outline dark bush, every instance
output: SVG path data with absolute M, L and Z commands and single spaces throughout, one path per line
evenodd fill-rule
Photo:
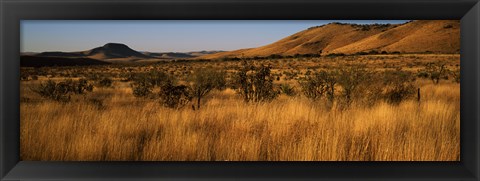
M 145 80 L 140 79 L 135 81 L 131 84 L 131 85 L 134 97 L 146 97 L 150 95 L 151 95 L 152 91 L 154 87 L 151 83 Z
M 244 66 L 239 70 L 234 78 L 234 87 L 243 97 L 245 102 L 253 101 L 255 102 L 264 101 L 268 101 L 273 99 L 277 97 L 279 92 L 275 90 L 273 83 L 274 78 L 271 74 L 271 67 L 262 65 L 263 66 L 257 67 L 249 64 L 248 62 L 244 61 Z
M 280 87 L 281 92 L 286 95 L 289 96 L 295 96 L 296 94 L 295 88 L 289 84 L 281 84 Z
M 325 56 L 329 57 L 333 57 L 342 56 L 346 56 L 346 54 L 342 53 L 331 53 Z
M 451 71 L 451 72 L 453 79 L 456 83 L 460 83 L 460 69 L 458 68 L 453 71 Z
M 191 91 L 188 86 L 182 85 L 174 85 L 171 83 L 165 83 L 160 87 L 160 91 L 159 93 L 161 100 L 162 104 L 167 107 L 176 109 L 180 108 L 184 106 L 189 102 L 190 102 L 192 98 Z
M 418 71 L 416 75 L 418 76 L 416 77 L 423 78 L 429 78 L 429 73 L 428 73 L 424 71 L 420 71 L 422 70 Z
M 97 80 L 97 85 L 100 87 L 111 87 L 113 83 L 113 80 L 107 77 L 105 77 L 103 78 L 98 81 Z
M 158 71 L 151 71 L 147 73 L 139 73 L 134 75 L 132 79 L 134 80 L 131 84 L 132 89 L 135 97 L 146 97 L 151 95 L 154 88 L 155 87 L 161 87 L 162 85 L 169 84 L 174 85 L 174 78 L 165 73 Z
M 93 86 L 90 84 L 88 84 L 87 80 L 83 79 L 77 80 L 79 81 L 74 81 L 70 79 L 56 83 L 55 81 L 49 80 L 45 83 L 42 83 L 37 87 L 32 88 L 32 91 L 38 94 L 42 97 L 56 101 L 62 102 L 66 102 L 70 101 L 71 95 L 74 94 L 85 94 L 86 92 L 90 92 L 93 90 Z
M 446 65 L 445 64 L 429 63 L 425 66 L 425 67 L 423 71 L 427 73 L 429 78 L 431 79 L 434 84 L 438 84 L 440 80 L 440 79 L 444 78 L 444 80 L 446 75 L 447 75 Z
M 317 72 L 312 76 L 307 76 L 304 80 L 299 82 L 302 87 L 302 90 L 305 96 L 310 99 L 314 100 L 323 97 L 321 96 L 326 96 L 329 101 L 333 102 L 334 98 L 335 86 L 337 84 L 338 78 L 338 71 L 329 71 L 331 72 L 323 71 L 319 71 L 321 72 Z

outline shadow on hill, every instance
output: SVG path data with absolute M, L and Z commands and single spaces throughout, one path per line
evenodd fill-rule
M 111 64 L 108 62 L 106 62 L 89 58 L 76 58 L 54 57 L 48 57 L 28 56 L 21 56 L 20 61 L 20 66 L 23 67 L 41 67 L 62 66 L 81 66 L 98 65 L 102 65 Z

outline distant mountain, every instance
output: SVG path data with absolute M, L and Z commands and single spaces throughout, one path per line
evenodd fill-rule
M 132 49 L 126 45 L 117 43 L 108 43 L 104 45 L 105 46 L 95 48 L 91 50 L 82 52 L 84 55 L 90 58 L 99 59 L 104 59 L 123 58 L 132 58 L 130 57 L 139 58 L 151 58 L 151 57 L 141 53 Z
M 205 51 L 197 51 L 187 52 L 188 55 L 189 53 L 189 55 L 197 57 L 205 55 L 213 54 L 222 52 L 226 52 L 225 51 L 215 50 L 211 51 L 207 51 L 203 50 Z
M 103 46 L 91 49 L 91 50 L 75 52 L 44 52 L 34 55 L 41 57 L 53 57 L 84 58 L 88 58 L 107 61 L 111 59 L 124 59 L 128 60 L 153 58 L 132 49 L 126 45 L 118 43 L 108 43 Z
M 387 53 L 397 52 L 402 53 L 459 53 L 460 47 L 460 24 L 459 20 L 419 20 L 401 24 L 370 24 L 362 25 L 354 24 L 334 23 L 310 28 L 299 32 L 268 45 L 256 48 L 250 48 L 207 55 L 200 57 L 210 59 L 229 57 L 243 57 L 268 56 L 273 54 L 284 55 L 307 54 L 316 54 L 327 55 L 333 53 L 353 54 L 357 53 L 374 51 L 379 52 L 385 51 Z
M 42 57 L 51 57 L 74 58 L 87 58 L 110 62 L 129 62 L 143 60 L 149 61 L 152 60 L 154 61 L 160 59 L 183 59 L 194 58 L 200 56 L 221 52 L 222 51 L 205 51 L 183 52 L 140 52 L 132 49 L 125 44 L 115 43 L 108 43 L 100 47 L 94 48 L 90 50 L 73 52 L 62 52 L 56 51 L 52 52 L 32 53 L 22 53 L 22 55 L 28 55 Z
M 151 57 L 160 58 L 170 59 L 181 58 L 191 58 L 196 57 L 187 53 L 169 52 L 158 53 L 150 52 L 144 52 L 144 54 Z
M 39 67 L 60 66 L 77 66 L 98 65 L 103 65 L 110 64 L 110 63 L 94 59 L 88 58 L 80 58 L 58 57 L 51 57 L 31 56 L 26 55 L 20 57 L 20 66 L 23 67 Z
M 184 58 L 193 58 L 206 55 L 222 52 L 224 51 L 193 51 L 191 52 L 158 52 L 160 53 L 154 52 L 141 52 L 146 55 L 157 58 L 173 59 Z

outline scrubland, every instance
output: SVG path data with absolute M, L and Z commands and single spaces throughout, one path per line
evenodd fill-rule
M 228 81 L 242 63 L 237 61 L 190 62 L 186 61 L 136 65 L 75 67 L 22 68 L 20 116 L 21 137 L 20 154 L 22 160 L 102 161 L 107 160 L 180 161 L 460 161 L 460 84 L 448 73 L 437 83 L 418 73 L 430 62 L 441 62 L 451 71 L 459 68 L 459 55 L 391 55 L 347 56 L 253 61 L 258 65 L 270 65 L 274 85 L 287 84 L 293 86 L 295 94 L 287 95 L 281 92 L 272 100 L 246 102 L 235 87 L 218 90 L 214 89 L 201 100 L 201 109 L 195 109 L 195 101 L 189 102 L 184 106 L 176 108 L 165 107 L 156 97 L 134 97 L 130 81 L 123 78 L 126 74 L 161 70 L 180 79 L 177 83 L 188 85 L 188 76 L 201 67 L 227 71 Z M 416 78 L 409 85 L 420 90 L 420 100 L 416 92 L 397 103 L 392 103 L 380 98 L 367 104 L 355 99 L 346 106 L 341 100 L 344 89 L 339 85 L 334 86 L 336 99 L 330 101 L 324 97 L 313 100 L 303 94 L 299 81 L 313 72 L 321 70 L 342 70 L 360 62 L 368 69 L 382 72 L 388 70 L 401 70 L 412 73 Z M 113 81 L 112 86 L 95 86 L 91 92 L 72 96 L 68 102 L 51 100 L 37 94 L 32 89 L 48 80 L 60 81 L 68 78 L 73 79 L 86 78 L 93 84 L 93 80 L 87 78 L 94 74 L 110 77 Z

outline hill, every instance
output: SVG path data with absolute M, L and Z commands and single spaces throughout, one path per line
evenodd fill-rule
M 102 46 L 94 48 L 90 50 L 85 51 L 73 52 L 43 52 L 35 55 L 41 57 L 52 57 L 75 58 L 87 58 L 107 61 L 112 60 L 116 60 L 121 59 L 126 61 L 130 61 L 140 59 L 145 59 L 154 58 L 139 52 L 132 49 L 126 45 L 118 43 L 108 43 Z
M 333 53 L 342 53 L 349 54 L 359 52 L 364 52 L 373 50 L 378 51 L 394 52 L 395 51 L 402 53 L 422 53 L 426 52 L 437 53 L 459 53 L 460 49 L 460 22 L 456 20 L 430 20 L 428 21 L 414 21 L 384 32 L 375 35 L 362 40 L 334 50 Z
M 155 53 L 153 52 L 145 52 L 142 54 L 144 54 L 151 57 L 158 58 L 170 59 L 179 58 L 191 58 L 196 57 L 186 53 L 170 52 Z
M 82 52 L 84 55 L 90 58 L 99 59 L 105 59 L 124 58 L 151 58 L 151 57 L 141 53 L 132 49 L 126 45 L 117 43 L 108 43 L 104 45 L 105 46 L 95 48 L 91 50 Z
M 307 29 L 294 34 L 271 44 L 256 48 L 243 49 L 202 56 L 201 58 L 213 59 L 227 57 L 243 57 L 268 56 L 273 54 L 284 55 L 307 54 L 316 54 L 327 55 L 333 53 L 353 54 L 363 52 L 375 51 L 379 52 L 384 51 L 388 53 L 396 52 L 405 53 L 432 52 L 430 53 L 459 53 L 460 41 L 460 22 L 457 20 L 419 20 L 401 24 L 370 24 L 362 25 L 354 24 L 332 23 Z
M 189 58 L 193 58 L 206 55 L 218 53 L 224 51 L 194 51 L 190 52 L 158 52 L 160 53 L 154 52 L 141 52 L 144 54 L 151 57 L 165 59 L 173 59 L 182 58 L 180 59 Z
M 74 58 L 87 58 L 105 61 L 117 63 L 128 62 L 133 62 L 141 60 L 148 61 L 156 61 L 164 59 L 184 59 L 193 58 L 206 55 L 217 53 L 222 51 L 205 51 L 183 52 L 140 52 L 132 49 L 125 44 L 115 43 L 108 43 L 102 46 L 94 48 L 90 50 L 73 52 L 64 52 L 56 51 L 52 52 L 32 53 L 23 53 L 20 55 L 27 55 L 41 57 L 51 57 Z

